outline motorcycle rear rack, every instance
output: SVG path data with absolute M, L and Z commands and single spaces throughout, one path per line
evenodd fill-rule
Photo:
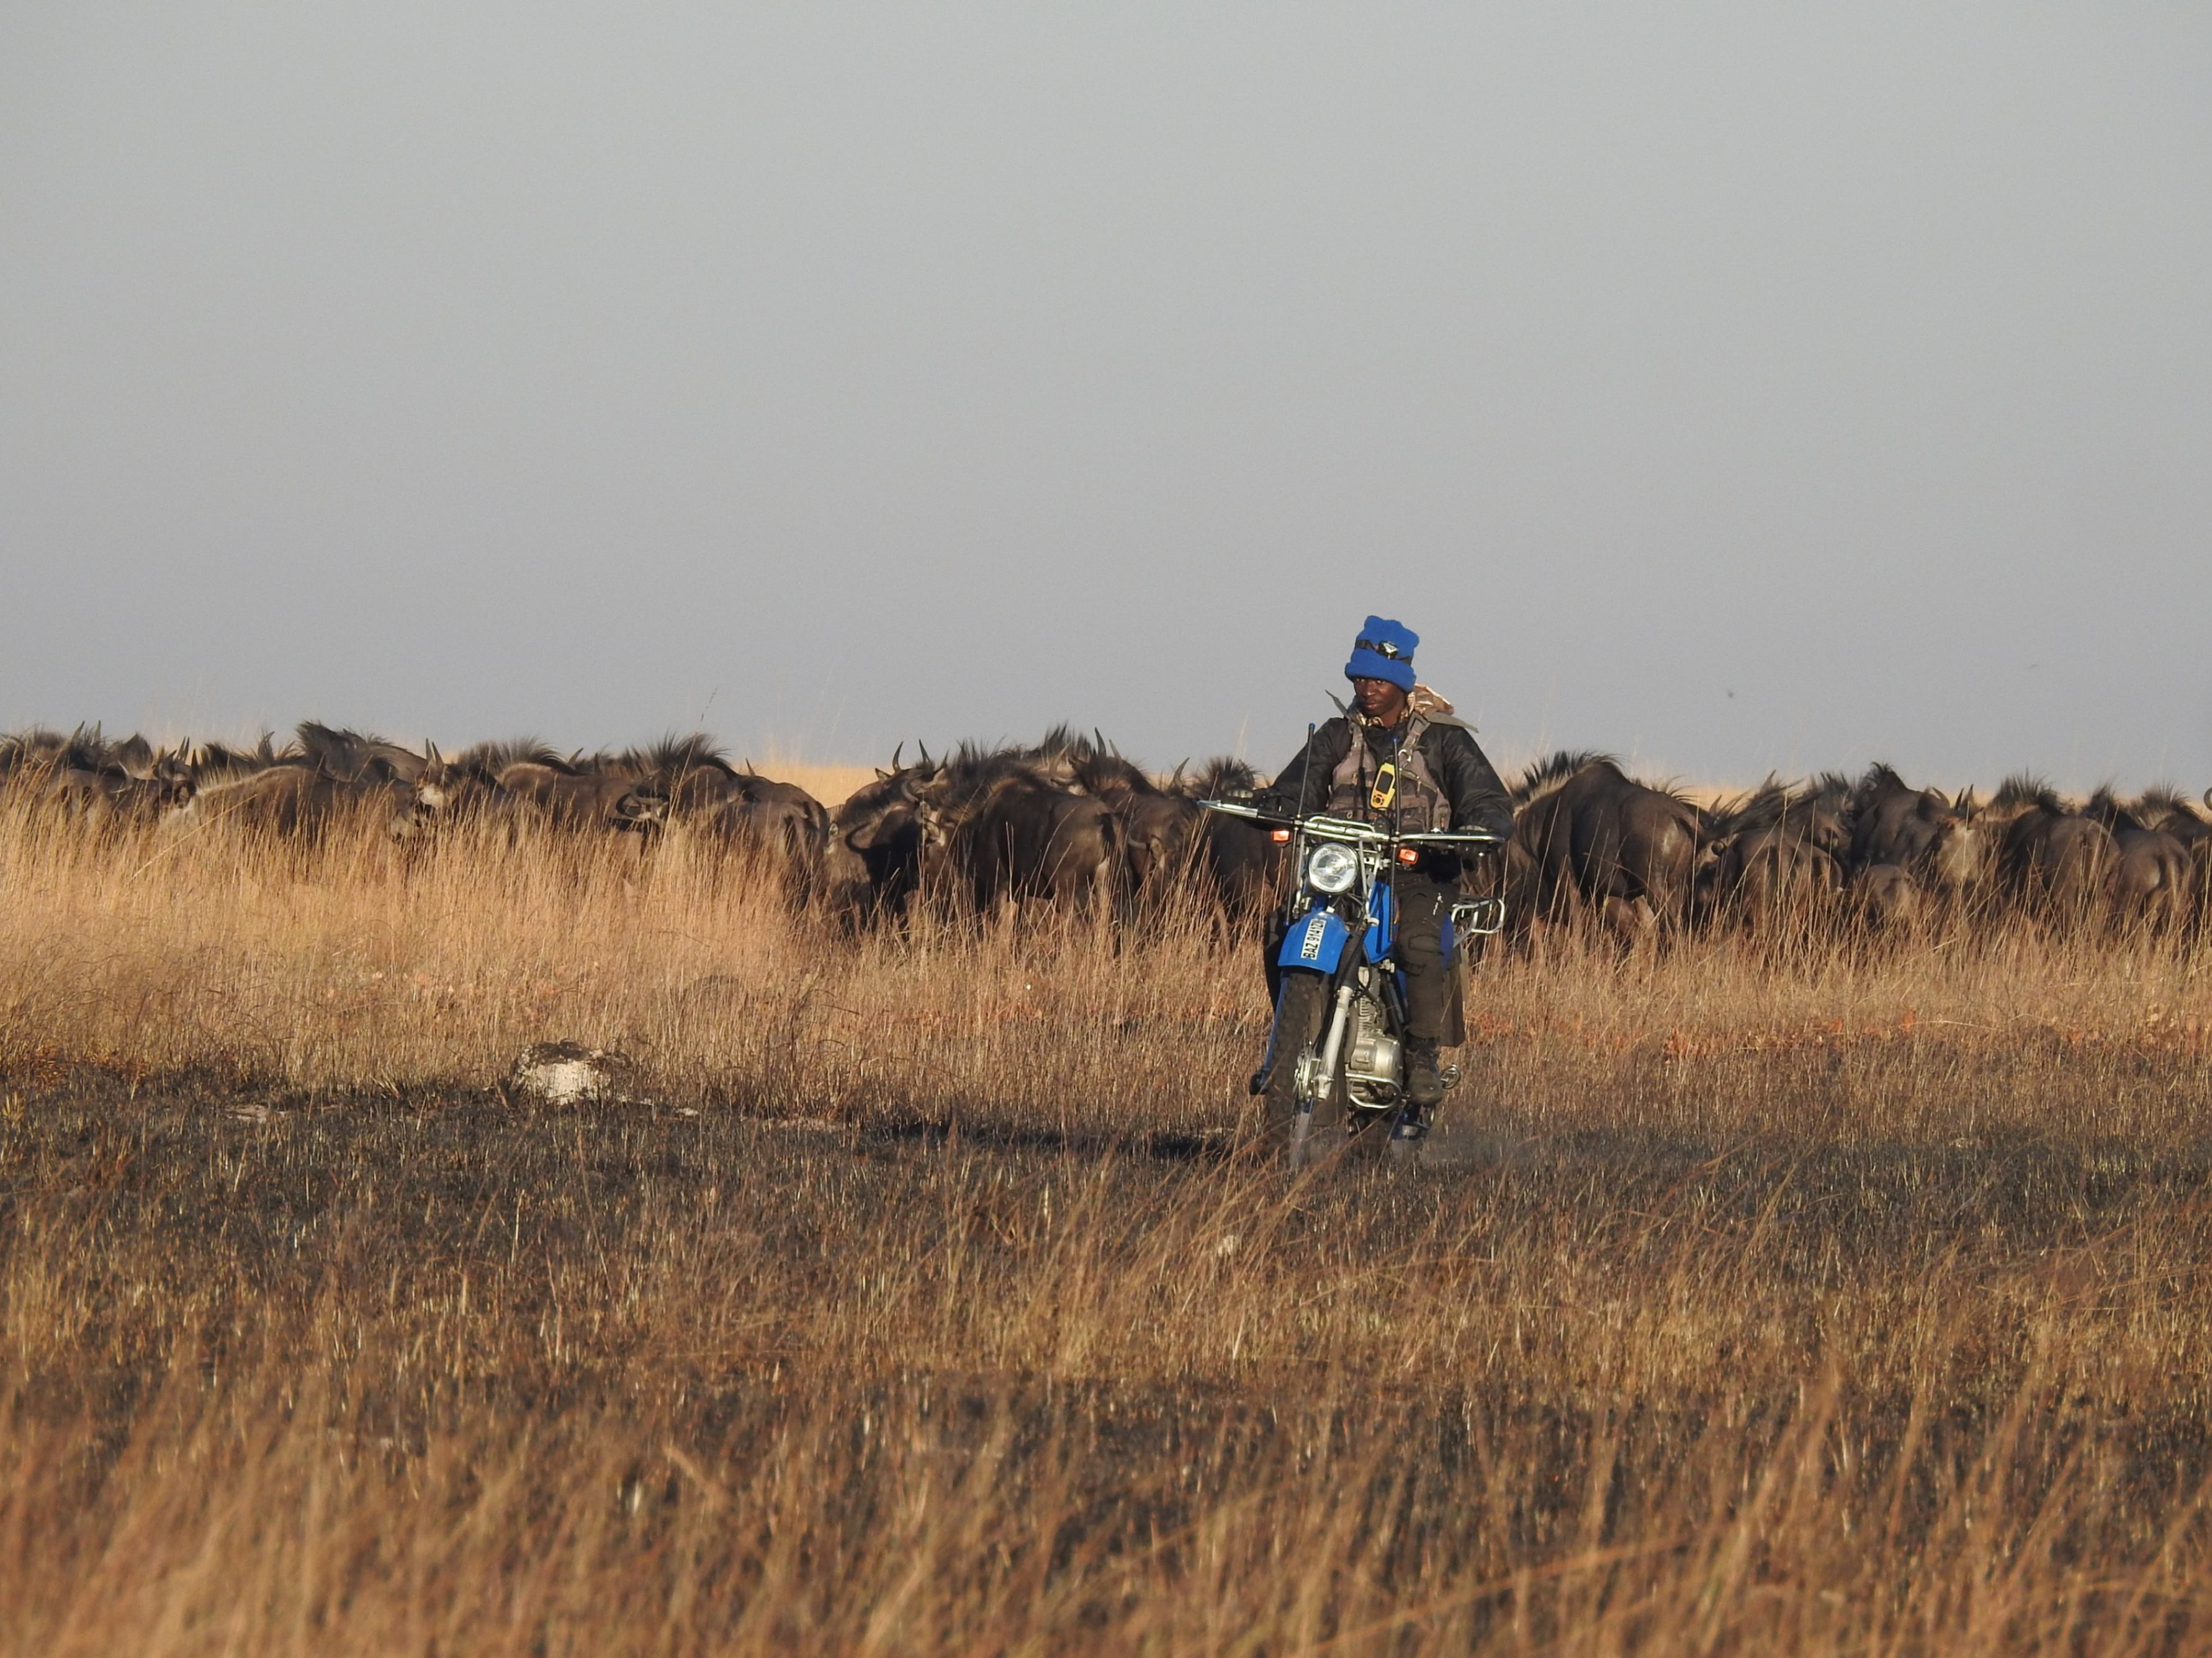
M 1451 923 L 1456 937 L 1486 937 L 1496 935 L 1503 930 L 1506 918 L 1504 900 L 1500 897 L 1488 897 L 1455 902 L 1451 911 Z

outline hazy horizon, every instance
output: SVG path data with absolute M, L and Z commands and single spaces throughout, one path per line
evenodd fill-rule
M 2212 780 L 2212 15 L 2197 9 L 1120 8 L 283 7 L 193 0 L 173 8 L 25 4 L 0 15 L 0 721 L 230 735 L 312 717 L 448 743 L 529 732 L 586 748 L 705 726 L 741 753 L 868 762 L 894 746 L 1097 726 L 1153 767 L 1236 748 L 1273 768 L 1322 716 L 1359 619 L 1379 610 L 1421 632 L 1418 665 L 1508 761 L 1559 745 L 1615 750 L 1658 774 L 1737 781 L 1890 760 L 1911 775 L 1960 783 L 2031 767 L 2069 786 Z

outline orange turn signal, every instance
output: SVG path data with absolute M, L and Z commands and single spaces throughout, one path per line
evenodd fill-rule
M 1269 837 L 1272 841 L 1278 843 L 1286 843 L 1291 839 L 1291 831 L 1285 828 L 1276 828 L 1269 830 Z
M 1398 861 L 1403 865 L 1413 865 L 1418 862 L 1420 855 L 1419 847 L 1407 846 L 1398 848 L 1397 854 Z

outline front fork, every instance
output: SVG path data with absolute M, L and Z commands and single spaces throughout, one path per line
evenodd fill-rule
M 1346 973 L 1337 988 L 1320 1054 L 1311 1071 L 1297 1078 L 1297 1111 L 1291 1138 L 1291 1161 L 1294 1167 L 1305 1162 L 1315 1109 L 1320 1097 L 1334 1084 L 1349 1021 L 1351 1003 L 1356 993 L 1356 973 Z M 1308 1060 L 1302 1056 L 1302 1070 Z

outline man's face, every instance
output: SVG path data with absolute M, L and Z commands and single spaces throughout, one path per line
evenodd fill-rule
M 1407 693 L 1392 682 L 1379 678 L 1358 677 L 1352 680 L 1355 703 L 1364 716 L 1393 726 L 1409 704 Z

